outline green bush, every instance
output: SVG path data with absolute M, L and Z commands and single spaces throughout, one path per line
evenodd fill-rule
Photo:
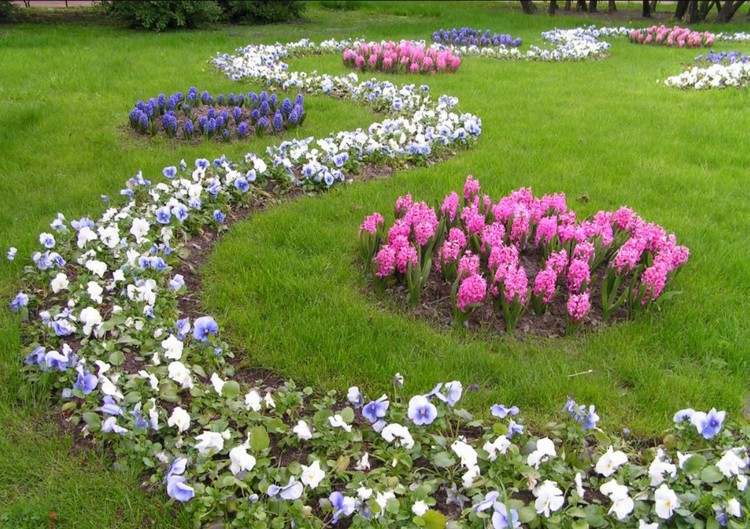
M 357 9 L 360 7 L 359 3 L 355 0 L 321 0 L 320 4 L 324 8 L 333 10 L 337 10 L 348 11 Z
M 103 0 L 102 4 L 106 13 L 111 16 L 127 23 L 133 27 L 142 27 L 150 30 L 161 31 L 171 28 L 195 28 L 216 21 L 221 17 L 222 10 L 215 0 L 144 0 L 135 2 L 127 0 Z
M 10 0 L 0 0 L 0 21 L 7 21 L 12 19 L 13 10 L 14 10 L 13 6 L 10 2 Z
M 218 0 L 226 19 L 233 22 L 269 23 L 286 21 L 292 19 L 301 17 L 304 11 L 306 6 L 303 1 L 295 0 Z

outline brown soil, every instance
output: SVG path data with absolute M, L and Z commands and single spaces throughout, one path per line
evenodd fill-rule
M 441 273 L 433 269 L 424 288 L 420 302 L 415 306 L 410 306 L 408 289 L 403 283 L 386 286 L 385 291 L 370 280 L 367 289 L 374 294 L 380 304 L 400 310 L 426 320 L 437 327 L 443 329 L 450 329 L 454 324 L 451 294 L 452 285 L 443 278 Z M 519 319 L 513 332 L 514 336 L 532 335 L 553 338 L 565 335 L 567 330 L 567 318 L 566 295 L 559 293 L 567 290 L 558 286 L 558 293 L 542 315 L 537 315 L 530 306 Z M 591 310 L 578 327 L 582 329 L 598 329 L 626 319 L 628 314 L 623 308 L 613 314 L 607 323 L 603 319 L 600 299 L 603 271 L 601 266 L 593 275 L 590 292 Z M 469 329 L 487 331 L 494 334 L 506 334 L 506 326 L 501 310 L 495 308 L 492 301 L 487 301 L 470 315 L 464 325 Z M 541 260 L 533 255 L 521 255 L 521 261 L 529 278 L 533 278 L 539 270 Z

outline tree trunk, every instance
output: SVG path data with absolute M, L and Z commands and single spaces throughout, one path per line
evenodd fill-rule
M 533 0 L 520 0 L 523 12 L 527 14 L 532 14 L 537 11 L 535 10 L 537 9 L 535 4 L 534 4 Z
M 687 11 L 686 24 L 692 24 L 698 22 L 698 0 L 690 0 Z
M 658 1 L 659 0 L 651 0 L 650 10 L 652 14 L 656 12 L 656 8 Z
M 717 17 L 717 22 L 722 22 L 722 23 L 730 21 L 739 8 L 745 3 L 745 0 L 726 0 L 721 8 Z
M 550 0 L 549 3 L 547 11 L 548 14 L 553 15 L 555 14 L 558 7 L 557 4 L 557 0 Z
M 650 0 L 643 0 L 642 3 L 642 17 L 646 18 L 650 18 L 651 16 L 650 4 Z
M 687 10 L 689 0 L 678 0 L 675 10 L 674 18 L 677 20 L 682 20 Z
M 592 13 L 596 13 L 597 11 L 597 6 L 598 0 L 589 0 L 589 12 Z
M 571 10 L 571 6 L 572 0 L 565 0 L 564 9 L 565 11 L 569 11 Z
M 608 0 L 608 12 L 611 13 L 617 12 L 616 1 L 614 0 Z
M 579 12 L 585 12 L 588 10 L 587 7 L 586 0 L 577 0 L 576 7 L 576 11 Z

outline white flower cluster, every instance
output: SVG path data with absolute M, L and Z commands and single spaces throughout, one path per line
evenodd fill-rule
M 739 62 L 728 64 L 714 64 L 705 67 L 695 66 L 677 75 L 669 77 L 664 81 L 667 86 L 684 89 L 717 89 L 731 87 L 742 87 L 750 84 L 750 63 Z
M 476 115 L 455 112 L 456 98 L 442 95 L 436 102 L 430 97 L 428 85 L 398 86 L 391 82 L 372 79 L 361 82 L 356 73 L 338 76 L 333 75 L 290 71 L 282 59 L 288 56 L 332 52 L 351 46 L 355 41 L 324 40 L 319 45 L 304 39 L 290 44 L 251 45 L 239 50 L 237 55 L 218 55 L 213 63 L 233 80 L 252 79 L 286 90 L 297 90 L 314 94 L 322 94 L 364 103 L 378 111 L 385 112 L 390 118 L 371 124 L 366 130 L 342 131 L 318 140 L 311 138 L 284 142 L 278 146 L 269 148 L 267 153 L 274 166 L 285 169 L 291 181 L 300 184 L 308 183 L 330 185 L 345 178 L 342 169 L 370 159 L 428 157 L 437 149 L 466 144 L 481 135 L 481 121 Z
M 716 40 L 720 40 L 734 42 L 746 42 L 750 41 L 750 32 L 744 32 L 726 33 L 722 32 L 717 34 L 716 35 Z
M 607 27 L 597 28 L 592 26 L 569 29 L 555 29 L 541 33 L 543 39 L 552 44 L 553 48 L 544 48 L 532 45 L 528 50 L 522 51 L 517 47 L 495 46 L 442 46 L 462 55 L 468 55 L 501 59 L 543 61 L 557 62 L 564 61 L 577 61 L 589 59 L 599 59 L 605 57 L 611 45 L 600 38 L 628 35 L 628 29 L 624 27 Z

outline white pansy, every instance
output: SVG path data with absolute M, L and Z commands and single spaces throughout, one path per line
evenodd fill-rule
M 312 432 L 308 424 L 303 420 L 299 420 L 293 429 L 293 432 L 297 435 L 298 439 L 303 440 L 308 440 L 312 438 Z
M 551 439 L 544 437 L 536 441 L 536 449 L 527 456 L 527 464 L 537 469 L 541 463 L 557 456 L 554 443 Z
M 419 517 L 424 516 L 429 509 L 429 507 L 426 502 L 422 500 L 417 500 L 412 506 L 411 510 L 414 515 Z
M 546 480 L 541 484 L 534 488 L 533 493 L 536 498 L 535 503 L 535 509 L 537 513 L 546 517 L 550 517 L 551 513 L 560 509 L 564 503 L 564 497 L 556 482 L 550 480 Z
M 600 488 L 600 492 L 609 498 L 612 502 L 612 506 L 610 507 L 609 514 L 614 514 L 617 519 L 622 521 L 634 510 L 634 500 L 630 498 L 627 486 L 620 484 L 614 479 L 603 484 Z
M 234 447 L 229 451 L 230 465 L 230 470 L 232 474 L 236 475 L 244 471 L 249 471 L 253 469 L 256 463 L 256 458 L 247 452 L 247 446 L 243 444 Z
M 198 442 L 195 447 L 201 455 L 205 455 L 222 451 L 223 450 L 224 444 L 224 436 L 220 432 L 206 431 L 195 438 Z
M 628 461 L 627 455 L 621 451 L 615 451 L 612 445 L 610 445 L 607 451 L 599 459 L 596 464 L 595 469 L 597 473 L 605 477 L 611 476 L 617 469 Z
M 252 390 L 246 394 L 244 398 L 245 406 L 249 410 L 257 412 L 261 411 L 261 404 L 262 400 L 260 394 L 256 390 Z
M 654 496 L 654 506 L 657 516 L 665 520 L 671 518 L 675 509 L 679 508 L 680 502 L 675 492 L 665 484 L 663 484 L 658 488 L 656 490 Z
M 102 295 L 104 290 L 98 283 L 94 281 L 87 282 L 87 293 L 92 301 L 100 305 L 103 301 Z
M 210 378 L 210 381 L 213 387 L 217 394 L 221 395 L 225 382 L 223 379 L 221 379 L 217 373 L 213 373 Z
M 79 320 L 83 325 L 83 333 L 88 337 L 93 331 L 97 330 L 103 321 L 100 313 L 95 307 L 85 307 L 79 315 Z
M 505 455 L 508 449 L 511 445 L 511 443 L 505 435 L 500 435 L 495 441 L 491 442 L 487 441 L 483 446 L 483 448 L 488 454 L 488 459 L 491 461 L 495 461 L 498 454 Z
M 68 289 L 69 285 L 69 281 L 65 273 L 60 272 L 51 280 L 50 285 L 51 290 L 56 294 L 63 290 Z
M 107 270 L 107 264 L 102 261 L 92 259 L 87 261 L 85 265 L 86 268 L 96 275 L 101 278 L 103 277 Z
M 370 469 L 369 454 L 368 452 L 365 452 L 355 465 L 355 469 L 359 471 L 366 471 Z
M 396 423 L 390 423 L 381 430 L 381 435 L 383 439 L 389 443 L 394 443 L 409 450 L 414 447 L 414 440 L 407 428 L 400 424 Z
M 184 346 L 183 342 L 174 335 L 170 333 L 169 337 L 161 342 L 161 345 L 164 350 L 164 355 L 167 359 L 174 360 L 180 360 L 182 356 L 183 352 Z
M 652 487 L 656 487 L 664 482 L 666 476 L 676 477 L 677 467 L 668 460 L 663 449 L 659 448 L 656 453 L 655 458 L 649 466 L 648 473 L 650 477 L 650 483 Z
M 170 416 L 167 421 L 168 426 L 172 427 L 176 427 L 180 433 L 187 431 L 190 427 L 191 422 L 191 418 L 188 412 L 181 407 L 177 405 L 173 410 Z
M 150 229 L 150 223 L 144 219 L 140 218 L 135 218 L 133 220 L 130 232 L 135 238 L 137 243 L 139 244 L 143 242 Z
M 742 448 L 727 449 L 717 463 L 716 466 L 725 477 L 729 478 L 740 475 L 744 469 L 748 468 L 748 458 L 746 450 Z
M 191 373 L 189 369 L 180 361 L 173 361 L 168 366 L 168 377 L 179 384 L 184 389 L 192 388 L 193 384 Z
M 340 414 L 335 414 L 335 415 L 328 417 L 328 421 L 331 427 L 336 428 L 340 428 L 348 432 L 352 431 L 351 425 L 347 424 L 343 418 Z
M 300 479 L 302 483 L 311 489 L 315 489 L 325 477 L 325 472 L 321 469 L 319 461 L 315 460 L 311 465 L 300 465 L 302 469 L 302 473 Z

